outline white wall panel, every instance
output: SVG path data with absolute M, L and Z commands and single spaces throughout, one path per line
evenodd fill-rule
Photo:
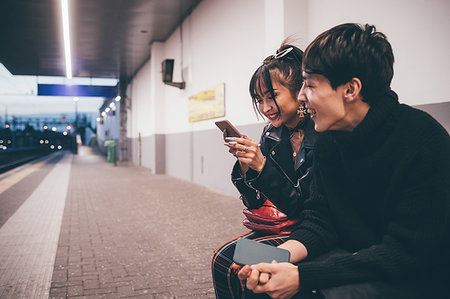
M 214 128 L 214 120 L 209 120 L 192 123 L 188 123 L 188 97 L 199 92 L 210 89 L 219 84 L 225 82 L 226 117 L 237 124 L 254 123 L 256 119 L 251 106 L 251 100 L 248 94 L 248 82 L 254 70 L 260 63 L 264 57 L 265 52 L 264 25 L 264 2 L 259 0 L 242 1 L 238 0 L 228 1 L 202 1 L 185 21 L 182 28 L 183 38 L 183 66 L 185 70 L 186 89 L 182 91 L 170 86 L 166 86 L 166 100 L 171 109 L 166 111 L 166 134 L 188 131 L 204 130 Z M 175 81 L 181 79 L 181 59 L 180 32 L 178 28 L 166 42 L 166 52 L 167 58 L 175 58 Z
M 448 31 L 450 24 L 450 0 L 380 0 L 376 1 L 364 0 L 309 0 L 308 5 L 308 32 L 309 42 L 313 40 L 315 36 L 337 24 L 348 22 L 354 22 L 374 24 L 378 30 L 386 34 L 393 48 L 395 59 L 392 87 L 399 95 L 402 102 L 412 105 L 449 101 L 448 92 L 448 80 L 450 76 L 450 38 Z

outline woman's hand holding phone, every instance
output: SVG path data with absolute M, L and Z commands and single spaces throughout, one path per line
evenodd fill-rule
M 222 131 L 224 140 L 225 140 L 225 145 L 229 147 L 229 152 L 235 156 L 238 160 L 240 164 L 242 172 L 246 173 L 250 167 L 251 168 L 259 172 L 261 171 L 263 167 L 265 162 L 265 158 L 260 149 L 258 144 L 244 135 L 239 132 L 236 127 L 231 124 L 228 120 L 215 121 L 216 126 Z
M 256 171 L 260 172 L 264 166 L 265 162 L 265 157 L 260 150 L 259 145 L 252 140 L 245 136 L 241 137 L 226 137 L 224 138 L 226 142 L 225 145 L 229 147 L 229 152 L 233 154 L 238 160 L 240 164 L 241 169 L 244 173 L 247 172 L 248 168 L 251 168 Z

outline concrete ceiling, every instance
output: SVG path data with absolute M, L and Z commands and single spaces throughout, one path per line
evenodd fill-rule
M 150 56 L 150 44 L 154 41 L 164 41 L 201 0 L 69 0 L 73 77 L 88 77 L 115 78 L 128 81 Z M 0 62 L 14 75 L 65 76 L 65 66 L 60 7 L 60 0 L 0 0 Z

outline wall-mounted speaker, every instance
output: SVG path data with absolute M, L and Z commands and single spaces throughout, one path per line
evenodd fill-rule
M 172 82 L 173 78 L 174 59 L 165 59 L 162 63 L 162 79 L 164 83 Z

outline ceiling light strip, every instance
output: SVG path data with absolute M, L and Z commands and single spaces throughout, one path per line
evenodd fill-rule
M 70 79 L 72 78 L 72 74 L 71 53 L 70 40 L 69 19 L 68 4 L 68 0 L 61 0 L 61 7 L 63 26 L 63 32 L 64 48 L 65 52 L 66 72 L 66 76 L 69 80 Z

